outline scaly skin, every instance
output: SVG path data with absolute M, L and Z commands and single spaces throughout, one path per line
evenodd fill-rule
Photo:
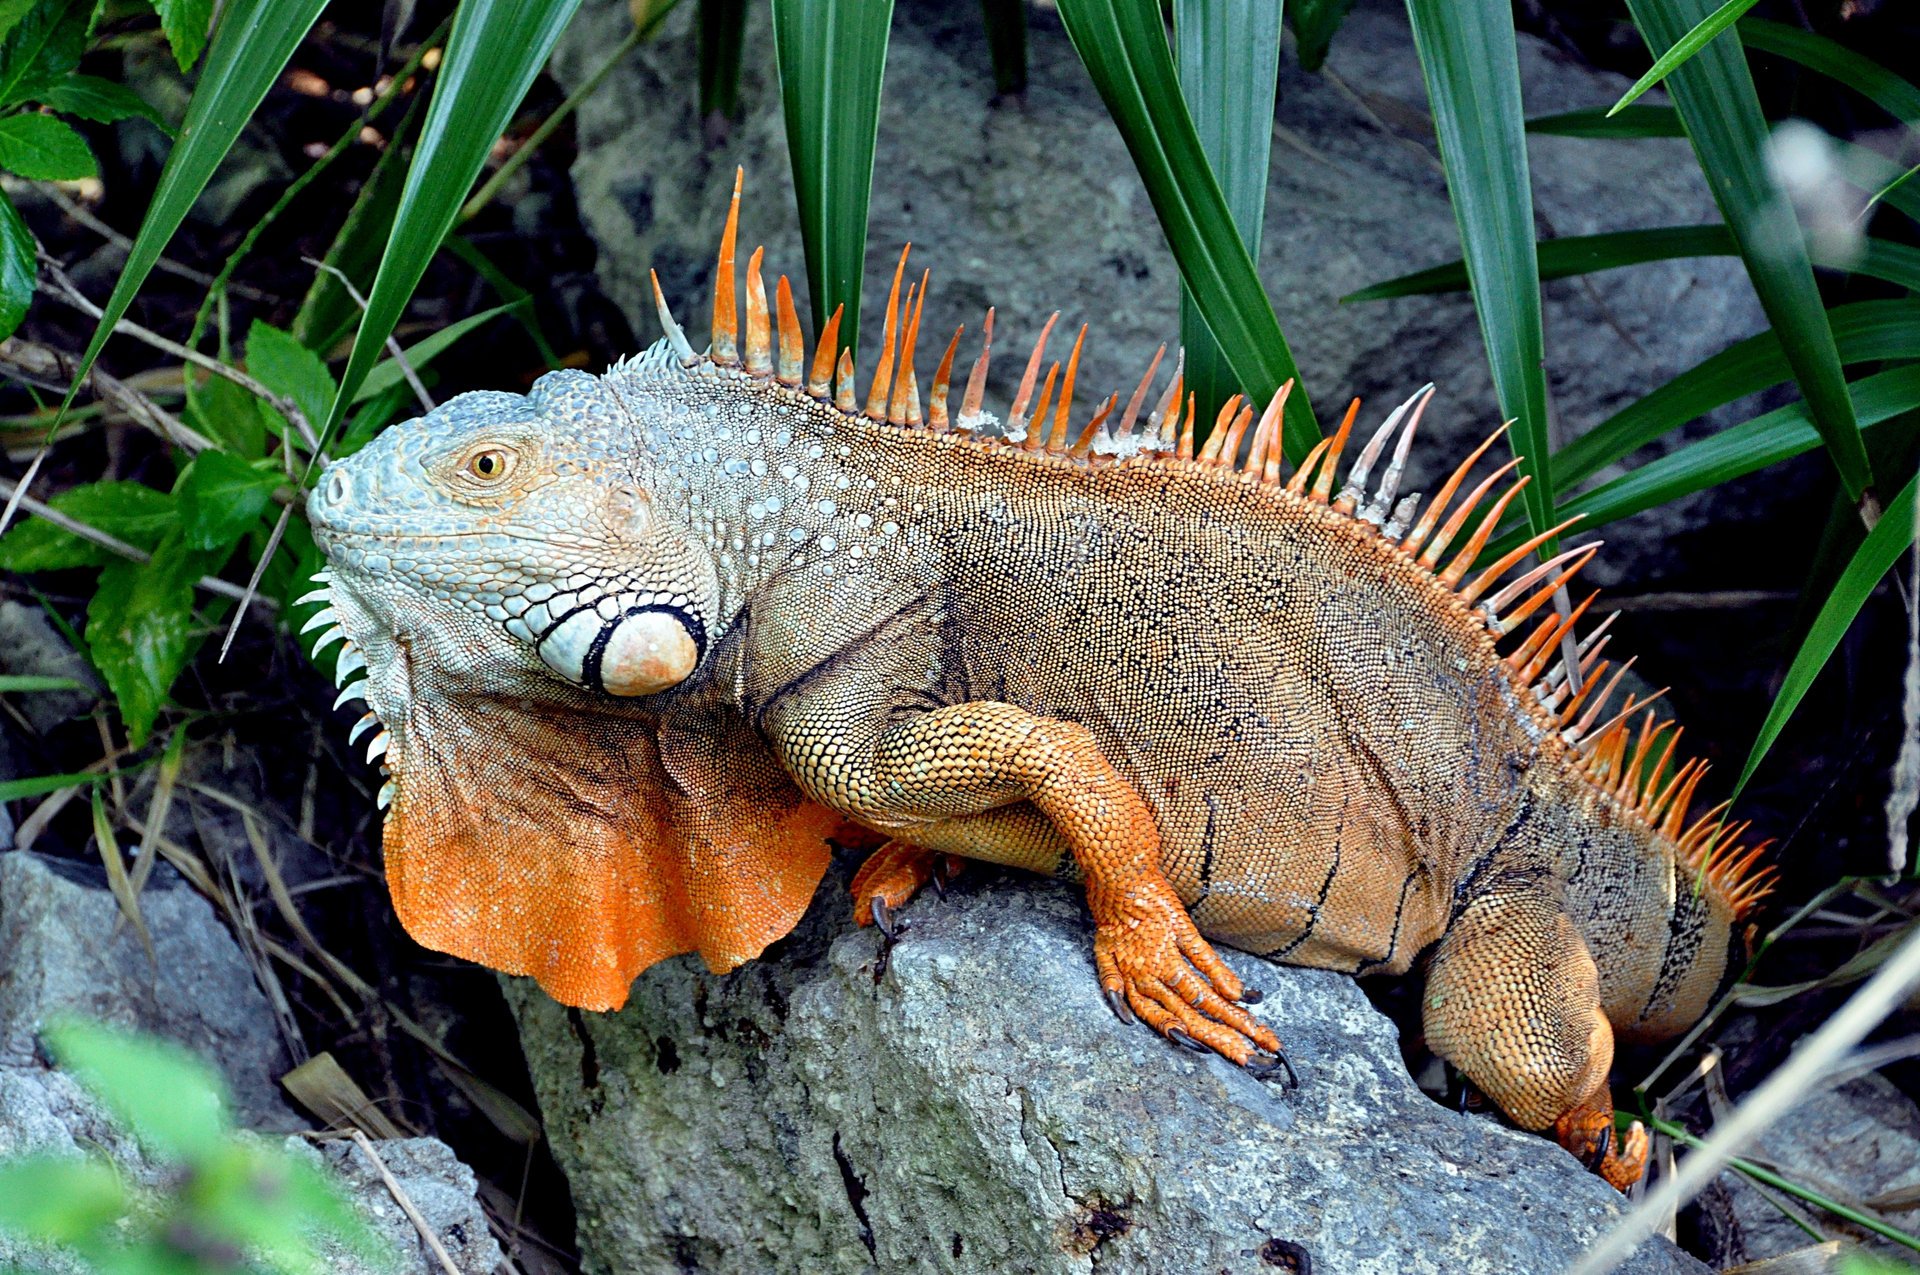
M 1189 459 L 1103 436 L 1099 453 L 1064 446 L 1065 390 L 1050 451 L 866 419 L 776 378 L 757 268 L 750 276 L 745 365 L 735 364 L 730 233 L 711 357 L 669 340 L 600 376 L 552 373 L 528 395 L 465 394 L 329 468 L 309 504 L 329 565 L 324 618 L 345 630 L 393 777 L 386 831 L 389 878 L 402 919 L 424 944 L 535 978 L 568 1004 L 617 1009 L 636 973 L 661 957 L 697 949 L 717 971 L 750 959 L 795 923 L 826 865 L 822 841 L 843 817 L 891 839 L 855 882 L 859 905 L 904 903 L 941 852 L 1085 879 L 1100 985 L 1156 1029 L 1263 1068 L 1281 1048 L 1207 938 L 1299 965 L 1398 974 L 1429 948 L 1428 1039 L 1523 1126 L 1554 1134 L 1621 1187 L 1640 1176 L 1645 1132 L 1614 1139 L 1607 1081 L 1615 1034 L 1660 1039 L 1697 1020 L 1720 983 L 1757 887 L 1718 826 L 1680 826 L 1698 767 L 1670 782 L 1654 735 L 1581 725 L 1541 669 L 1560 632 L 1550 619 L 1528 651 L 1503 655 L 1498 628 L 1435 554 L 1430 566 L 1386 495 L 1328 499 L 1334 460 L 1288 489 L 1276 482 L 1271 410 L 1237 470 L 1244 416 L 1221 460 Z M 897 379 L 884 364 L 874 414 L 918 419 L 910 330 Z M 781 378 L 794 382 L 801 360 L 782 282 Z M 932 419 L 944 426 L 944 366 Z

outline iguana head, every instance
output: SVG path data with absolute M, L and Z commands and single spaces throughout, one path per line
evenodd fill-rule
M 381 434 L 364 450 L 327 468 L 308 501 L 310 520 L 331 564 L 332 609 L 370 667 L 368 701 L 385 722 L 402 696 L 420 693 L 491 693 L 571 700 L 561 686 L 621 697 L 646 696 L 685 681 L 698 663 L 715 620 L 716 584 L 711 559 L 686 531 L 661 514 L 648 488 L 647 455 L 639 429 L 601 378 L 563 371 L 542 379 L 529 395 L 471 392 Z

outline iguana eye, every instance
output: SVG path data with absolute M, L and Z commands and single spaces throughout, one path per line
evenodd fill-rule
M 490 448 L 474 453 L 466 462 L 465 469 L 469 475 L 484 482 L 496 482 L 505 476 L 510 467 L 510 457 L 506 451 L 496 448 Z

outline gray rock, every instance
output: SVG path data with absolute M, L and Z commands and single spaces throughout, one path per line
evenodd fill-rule
M 996 101 L 978 17 L 972 8 L 904 3 L 895 8 L 872 201 L 863 370 L 871 369 L 888 275 L 903 240 L 936 272 L 926 312 L 930 364 L 957 322 L 974 332 L 988 303 L 998 306 L 997 403 L 1003 407 L 1040 321 L 1057 307 L 1066 325 L 1092 324 L 1079 375 L 1087 403 L 1133 387 L 1157 343 L 1177 339 L 1177 274 L 1131 160 L 1053 14 L 1034 9 L 1030 42 L 1031 86 L 1023 101 Z M 1444 388 L 1424 424 L 1416 490 L 1481 439 L 1498 417 L 1475 315 L 1465 294 L 1342 306 L 1338 297 L 1377 281 L 1460 257 L 1459 237 L 1426 118 L 1424 88 L 1404 13 L 1379 4 L 1356 11 L 1339 34 L 1324 77 L 1284 66 L 1260 270 L 1323 420 L 1359 393 L 1381 410 L 1430 378 Z M 646 274 L 651 265 L 697 345 L 704 342 L 715 244 L 735 164 L 748 171 L 742 242 L 767 244 L 769 264 L 805 283 L 770 34 L 762 8 L 750 12 L 741 94 L 744 114 L 721 145 L 701 152 L 693 13 L 673 13 L 659 38 L 628 57 L 580 111 L 573 178 L 584 221 L 600 246 L 599 279 L 648 341 L 658 334 Z M 1548 366 L 1561 442 L 1683 369 L 1765 324 L 1738 262 L 1704 258 L 1651 265 L 1545 285 Z M 1719 220 L 1684 141 L 1611 142 L 1540 136 L 1529 143 L 1541 231 L 1549 236 Z M 1611 103 L 1626 85 L 1619 77 L 1569 62 L 1537 39 L 1519 37 L 1525 104 L 1533 115 Z M 620 0 L 589 0 L 556 49 L 551 71 L 571 90 L 597 68 L 630 23 Z M 1616 541 L 1595 579 L 1644 573 L 1676 525 L 1670 516 L 1650 515 L 1636 528 L 1645 556 Z
M 428 1137 L 377 1141 L 373 1145 L 376 1153 L 463 1275 L 490 1275 L 505 1260 L 476 1198 L 477 1184 L 473 1173 L 444 1142 Z M 441 1275 L 444 1270 L 373 1165 L 352 1142 L 336 1141 L 323 1144 L 319 1153 L 364 1216 L 402 1261 L 402 1270 Z M 340 1275 L 385 1275 L 388 1269 L 332 1248 L 326 1254 L 326 1268 Z M 300 1139 L 287 1139 L 289 1151 L 311 1152 L 311 1145 Z
M 1621 1198 L 1550 1141 L 1443 1108 L 1418 1091 L 1402 1065 L 1394 1030 L 1346 976 L 1280 967 L 1231 951 L 1226 960 L 1268 996 L 1258 1012 L 1282 1033 L 1303 1082 L 1292 1094 L 1117 1022 L 1099 998 L 1077 890 L 1034 878 L 976 883 L 909 908 L 911 927 L 876 980 L 877 935 L 852 931 L 842 880 L 831 876 L 808 919 L 765 958 L 725 977 L 708 976 L 682 957 L 642 975 L 630 1006 L 617 1015 L 571 1015 L 524 980 L 506 980 L 554 1151 L 569 1176 L 590 1271 L 1261 1271 L 1287 1268 L 1287 1244 L 1304 1247 L 1319 1272 L 1556 1272 L 1622 1212 Z M 1646 1245 L 1626 1270 L 1673 1272 L 1705 1269 L 1663 1241 Z
M 0 601 L 0 673 L 71 678 L 87 688 L 96 685 L 94 676 L 81 656 L 61 637 L 41 607 L 11 600 Z M 10 700 L 37 733 L 45 734 L 73 718 L 84 715 L 95 696 L 88 690 L 21 693 Z
M 239 948 L 207 902 L 164 865 L 156 869 L 139 899 L 156 957 L 151 961 L 105 885 L 103 872 L 91 866 L 32 853 L 0 853 L 0 1047 L 12 1053 L 28 1047 L 44 1021 L 57 1014 L 73 1014 L 169 1038 L 216 1062 L 230 1083 L 241 1123 L 265 1131 L 304 1128 L 279 1096 L 278 1077 L 291 1067 L 272 1012 Z
M 1809 1094 L 1796 1101 L 1790 1115 L 1762 1132 L 1747 1157 L 1772 1167 L 1832 1199 L 1869 1204 L 1882 1197 L 1910 1197 L 1920 1189 L 1920 1106 L 1884 1077 L 1872 1072 L 1825 1091 Z M 1796 1251 L 1808 1245 L 1808 1235 L 1769 1201 L 1767 1194 L 1742 1175 L 1730 1172 L 1721 1177 L 1743 1259 L 1758 1260 Z M 1911 1260 L 1910 1251 L 1852 1224 L 1790 1198 L 1779 1196 L 1813 1217 L 1832 1236 L 1845 1237 L 1887 1257 Z M 1905 1225 L 1912 1215 L 1898 1203 L 1887 1218 L 1895 1225 Z

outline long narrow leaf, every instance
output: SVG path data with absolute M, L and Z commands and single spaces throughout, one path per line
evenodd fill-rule
M 1259 257 L 1273 139 L 1272 119 L 1280 52 L 1281 2 L 1274 0 L 1249 4 L 1217 0 L 1174 0 L 1174 42 L 1182 95 L 1191 115 L 1204 152 L 1220 185 L 1235 227 L 1252 261 Z M 1186 355 L 1187 385 L 1198 395 L 1199 421 L 1212 421 L 1221 403 L 1239 388 L 1190 289 L 1181 286 L 1181 339 Z
M 380 355 L 430 261 L 449 232 L 478 173 L 577 6 L 579 0 L 464 0 L 457 13 L 388 241 L 327 423 L 328 432 L 339 426 L 359 386 Z
M 1059 12 L 1070 39 L 1125 140 L 1181 272 L 1240 387 L 1259 403 L 1267 400 L 1284 380 L 1297 381 L 1285 409 L 1283 441 L 1286 453 L 1297 462 L 1320 436 L 1295 362 L 1206 156 L 1183 98 L 1157 6 L 1126 0 L 1060 0 Z
M 698 49 L 700 73 L 699 106 L 703 117 L 731 118 L 737 110 L 746 26 L 746 0 L 699 0 Z
M 1792 373 L 1777 335 L 1769 330 L 1735 343 L 1668 381 L 1584 433 L 1554 454 L 1555 477 L 1568 488 L 1677 428 L 1731 402 L 1791 380 Z M 1843 364 L 1896 359 L 1920 359 L 1920 302 L 1910 298 L 1852 303 L 1832 309 L 1829 316 Z
M 1527 131 L 1531 133 L 1601 139 L 1633 139 L 1649 137 L 1683 137 L 1686 133 L 1677 113 L 1672 107 L 1637 105 L 1610 110 L 1597 108 L 1578 110 L 1531 118 L 1527 122 Z
M 1736 795 L 1745 785 L 1815 681 L 1874 588 L 1913 543 L 1916 488 L 1918 476 L 1901 490 L 1852 556 L 1820 610 L 1792 662 L 1754 742 L 1735 788 Z
M 981 0 L 983 20 L 994 70 L 996 93 L 1003 95 L 1018 95 L 1026 90 L 1028 78 L 1028 29 L 1027 0 Z
M 1653 66 L 1630 87 L 1607 113 L 1610 117 L 1616 115 L 1699 51 L 1701 47 L 1731 26 L 1756 4 L 1758 0 L 1726 0 L 1723 4 L 1702 20 L 1654 62 Z
M 1564 502 L 1555 513 L 1557 519 L 1583 514 L 1582 532 L 1744 476 L 1815 449 L 1824 440 L 1812 424 L 1805 402 L 1795 402 L 1704 438 Z M 1877 427 L 1900 414 L 1920 408 L 1920 365 L 1908 365 L 1864 377 L 1850 385 L 1851 405 L 1863 431 Z M 1498 537 L 1484 552 L 1490 558 L 1510 548 L 1527 534 L 1518 527 Z
M 1746 18 L 1738 24 L 1739 38 L 1749 47 L 1788 59 L 1828 77 L 1868 98 L 1904 124 L 1920 122 L 1920 88 L 1865 56 L 1823 35 L 1765 19 Z
M 1688 128 L 1689 138 L 1725 220 L 1732 230 L 1765 313 L 1780 337 L 1814 421 L 1848 495 L 1857 501 L 1872 484 L 1871 466 L 1861 442 L 1833 337 L 1801 234 L 1788 204 L 1773 187 L 1766 165 L 1767 126 L 1742 48 L 1730 31 L 1711 41 L 1668 77 L 1667 86 Z M 1658 53 L 1673 45 L 1710 10 L 1710 0 L 1628 0 L 1630 11 L 1649 47 Z
M 1502 413 L 1515 421 L 1512 443 L 1532 481 L 1523 493 L 1529 520 L 1536 531 L 1546 529 L 1554 505 L 1539 268 L 1512 7 L 1506 0 L 1407 0 L 1477 312 Z
M 878 119 L 893 0 L 774 0 L 772 7 L 775 45 L 787 136 L 807 268 L 812 315 L 817 330 L 838 307 L 845 307 L 838 337 L 843 347 L 857 347 L 862 278 Z
M 323 8 L 326 0 L 232 0 L 221 19 L 183 123 L 163 169 L 141 225 L 69 390 L 69 402 L 183 219 L 237 139 L 240 132 Z

